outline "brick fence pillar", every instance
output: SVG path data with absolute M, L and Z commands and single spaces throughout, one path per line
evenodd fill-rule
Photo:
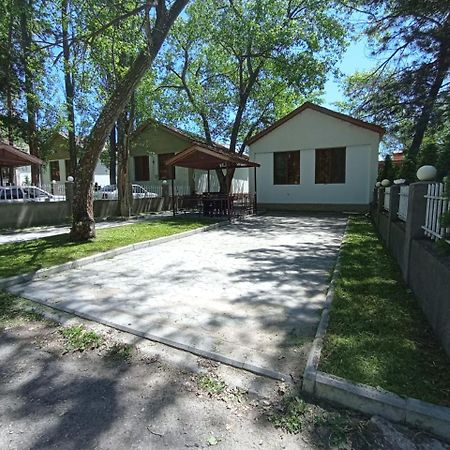
M 390 244 L 391 226 L 392 222 L 397 220 L 398 216 L 399 201 L 400 185 L 394 185 L 390 187 L 389 209 L 388 216 L 388 221 L 387 240 L 386 244 L 389 249 Z
M 405 271 L 404 276 L 407 283 L 409 282 L 410 248 L 411 249 L 412 240 L 415 239 L 422 238 L 424 234 L 422 227 L 425 223 L 426 207 L 426 200 L 425 196 L 430 182 L 418 182 L 410 185 L 409 190 L 408 210 L 407 219 L 405 225 L 405 242 L 403 260 Z
M 384 197 L 384 188 L 380 187 L 376 189 L 376 211 L 375 209 L 376 214 L 376 218 L 375 222 L 379 228 L 379 220 L 381 211 L 383 207 Z

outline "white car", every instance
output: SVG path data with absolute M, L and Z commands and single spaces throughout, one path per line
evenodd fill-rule
M 56 196 L 38 187 L 32 186 L 0 186 L 0 202 L 22 201 L 25 202 L 38 202 L 59 201 L 64 200 L 64 196 Z
M 118 196 L 118 190 L 116 185 L 107 185 L 94 192 L 94 199 L 113 200 L 117 200 Z M 153 198 L 159 197 L 157 194 L 146 190 L 146 189 L 141 186 L 136 184 L 132 184 L 132 195 L 134 199 Z

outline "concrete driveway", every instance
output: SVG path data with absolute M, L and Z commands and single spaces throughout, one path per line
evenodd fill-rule
M 12 287 L 10 291 L 23 296 L 145 337 L 249 370 L 274 376 L 300 376 L 319 321 L 331 269 L 336 259 L 346 222 L 344 217 L 300 215 L 290 216 L 279 215 L 254 217 L 224 227 L 90 264 L 84 267 Z

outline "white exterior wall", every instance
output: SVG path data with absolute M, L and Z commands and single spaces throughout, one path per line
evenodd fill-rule
M 237 168 L 235 172 L 232 182 L 231 191 L 236 194 L 239 193 L 249 193 L 249 172 L 247 168 Z M 196 190 L 197 193 L 207 192 L 207 172 L 205 171 L 196 170 L 194 173 Z M 210 174 L 210 192 L 218 192 L 220 188 L 219 182 L 215 171 L 211 169 Z
M 109 185 L 109 169 L 105 165 L 98 161 L 94 173 L 94 182 L 97 182 L 100 186 Z M 50 160 L 42 167 L 41 174 L 41 184 L 46 185 L 50 185 L 52 180 L 50 178 Z M 70 174 L 66 174 L 65 165 L 65 160 L 59 159 L 61 160 L 57 160 L 59 164 L 60 180 L 57 184 L 64 184 Z M 27 174 L 30 180 L 31 178 L 31 168 L 27 166 L 28 171 L 26 175 L 20 174 L 24 178 Z
M 265 204 L 366 204 L 370 202 L 371 194 L 377 175 L 379 134 L 344 121 L 310 109 L 306 109 L 250 145 L 250 159 L 262 165 L 257 170 L 257 185 L 258 203 Z M 346 147 L 346 181 L 342 184 L 315 184 L 315 148 Z M 273 185 L 273 152 L 292 151 L 300 149 L 300 185 Z M 250 171 L 250 186 L 253 186 L 253 175 Z

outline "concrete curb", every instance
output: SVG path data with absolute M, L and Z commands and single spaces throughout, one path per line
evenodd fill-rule
M 318 370 L 323 342 L 329 322 L 329 312 L 334 296 L 336 282 L 340 272 L 341 251 L 339 254 L 327 295 L 326 302 L 307 362 L 303 376 L 302 390 L 316 397 L 371 415 L 378 415 L 393 421 L 420 428 L 430 432 L 450 443 L 450 408 L 436 405 L 408 397 L 403 397 L 382 389 L 377 389 L 365 384 L 355 383 L 339 377 L 322 372 Z M 345 237 L 349 223 L 348 221 L 345 233 L 341 246 L 345 243 Z
M 171 241 L 180 239 L 224 226 L 230 223 L 227 221 L 222 221 L 213 224 L 176 234 L 151 240 L 144 241 L 134 244 L 132 244 L 89 256 L 73 261 L 28 273 L 0 279 L 0 289 L 4 289 L 8 287 L 26 282 L 38 277 L 46 276 L 81 267 L 86 264 L 104 260 L 119 255 L 131 252 L 140 249 L 154 246 Z
M 34 299 L 29 301 L 31 301 L 42 305 L 46 307 L 66 313 L 94 322 L 137 336 L 166 345 L 176 349 L 180 350 L 233 367 L 240 369 L 262 376 L 291 384 L 290 376 L 280 372 L 258 366 L 231 358 L 215 352 L 202 349 L 181 340 L 176 340 L 159 336 L 146 332 L 137 330 L 129 326 L 121 325 L 95 316 L 88 313 L 83 313 L 71 308 L 62 306 L 55 304 L 50 305 L 44 301 L 38 299 Z

